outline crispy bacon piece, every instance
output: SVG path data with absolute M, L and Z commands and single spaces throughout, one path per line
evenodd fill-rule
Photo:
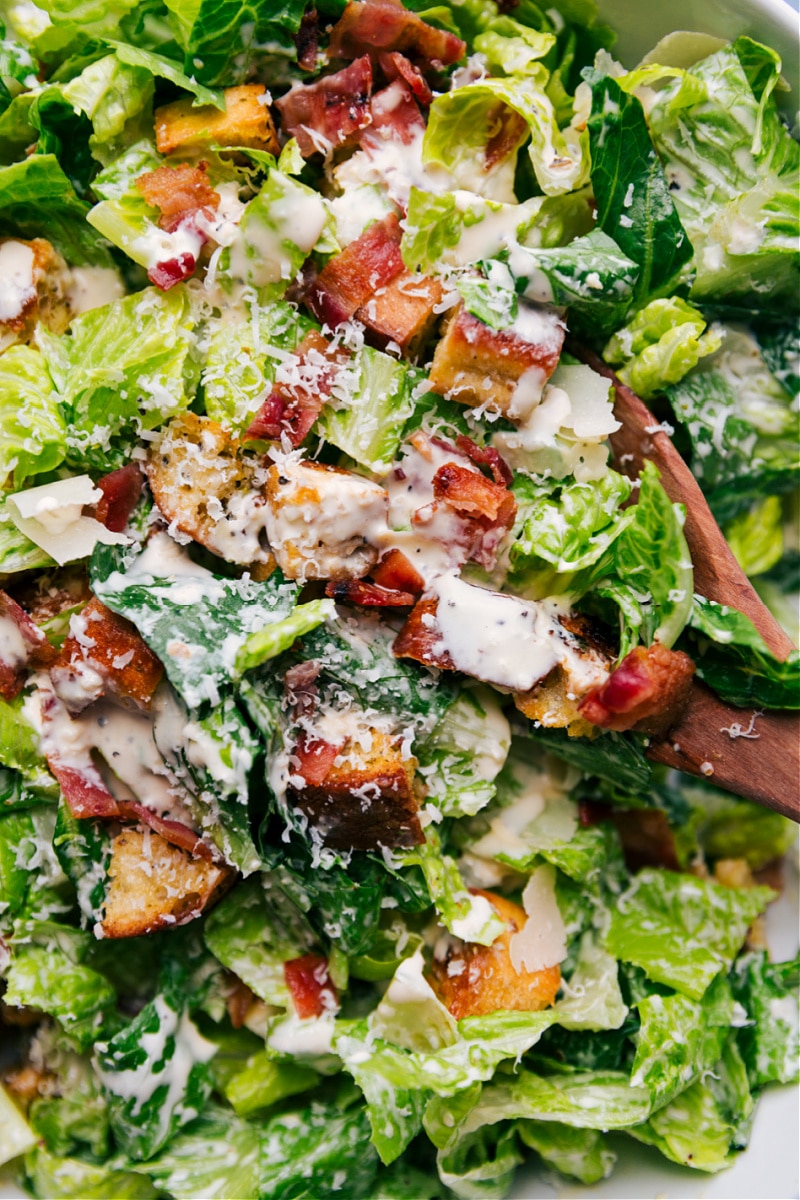
M 316 682 L 320 672 L 320 664 L 313 660 L 308 660 L 299 663 L 289 669 L 284 676 L 284 688 L 286 696 L 296 718 L 311 716 L 316 708 L 318 699 L 318 690 Z
M 299 28 L 294 40 L 297 50 L 297 59 L 298 65 L 302 70 L 311 71 L 316 70 L 319 36 L 318 15 L 316 9 L 312 7 L 304 12 Z
M 341 745 L 335 745 L 319 738 L 313 738 L 301 733 L 294 751 L 294 757 L 299 761 L 293 773 L 304 779 L 308 785 L 318 785 L 324 781 L 341 749 Z
M 414 357 L 432 329 L 437 317 L 436 307 L 442 299 L 443 290 L 438 280 L 403 270 L 381 288 L 355 313 L 355 317 L 364 324 L 368 342 L 380 350 L 390 345 L 399 347 L 405 357 Z
M 229 973 L 226 982 L 226 1008 L 232 1027 L 237 1030 L 244 1025 L 252 1007 L 257 1002 L 257 998 L 251 989 L 233 973 Z
M 388 588 L 363 580 L 344 580 L 340 581 L 331 581 L 326 584 L 325 595 L 339 603 L 348 603 L 370 607 L 397 607 L 410 606 L 415 603 L 415 595 L 398 590 Z
M 370 108 L 372 118 L 371 123 L 364 131 L 360 139 L 361 147 L 368 152 L 379 152 L 388 141 L 398 141 L 409 146 L 425 129 L 425 121 L 411 88 L 402 80 L 397 80 L 373 96 Z
M 435 958 L 432 965 L 430 982 L 451 1014 L 458 1020 L 468 1016 L 482 1016 L 499 1010 L 539 1012 L 553 1004 L 561 982 L 560 966 L 556 965 L 538 971 L 516 970 L 511 959 L 510 940 L 524 925 L 528 918 L 521 906 L 495 893 L 473 889 L 473 893 L 484 897 L 506 923 L 506 930 L 488 947 L 458 940 L 450 943 L 443 958 Z
M 305 787 L 292 782 L 288 790 L 289 798 L 306 816 L 326 844 L 335 849 L 375 850 L 382 846 L 394 847 L 418 845 L 425 839 L 418 818 L 418 804 L 415 792 L 415 760 L 403 757 L 400 743 L 393 741 L 386 735 L 374 729 L 369 752 L 349 740 L 343 746 L 320 750 L 318 763 L 314 764 L 315 782 L 311 781 L 308 767 L 310 742 L 300 746 L 301 767 L 298 774 L 305 779 Z M 331 761 L 327 771 L 321 772 L 325 756 Z M 332 758 L 341 760 L 335 765 Z
M 404 553 L 398 549 L 393 548 L 384 555 L 371 573 L 372 579 L 382 587 L 418 595 L 424 590 L 425 581 Z
M 311 330 L 294 351 L 298 357 L 298 380 L 294 382 L 276 382 L 271 392 L 245 433 L 245 439 L 279 439 L 285 434 L 293 447 L 299 446 L 313 427 L 325 400 L 330 393 L 335 381 L 337 366 L 345 364 L 349 356 L 341 348 L 334 348 L 317 330 Z M 321 357 L 328 362 L 328 367 L 319 362 Z
M 420 70 L 407 57 L 396 51 L 380 53 L 379 58 L 379 63 L 384 75 L 389 83 L 400 80 L 407 84 L 417 101 L 426 107 L 431 104 L 433 97 L 432 91 Z
M 220 196 L 209 184 L 206 163 L 201 163 L 197 166 L 182 164 L 175 167 L 162 166 L 139 177 L 135 185 L 148 204 L 160 209 L 159 226 L 168 232 L 172 232 L 190 216 L 205 209 L 215 211 L 220 203 Z
M 73 816 L 78 819 L 91 818 L 119 818 L 120 814 L 118 803 L 103 781 L 99 772 L 89 760 L 78 769 L 64 763 L 54 755 L 48 755 L 48 765 L 58 783 L 64 798 Z
M 98 480 L 96 486 L 103 492 L 103 496 L 96 506 L 95 518 L 113 532 L 123 532 L 141 494 L 144 478 L 138 464 L 132 463 L 110 473 Z
M 57 660 L 51 668 L 51 678 L 57 695 L 72 713 L 79 713 L 89 704 L 103 695 L 113 694 L 124 703 L 143 709 L 149 709 L 155 691 L 163 676 L 163 666 L 130 622 L 113 612 L 93 597 L 80 614 L 73 618 L 71 631 L 65 640 Z
M 431 27 L 415 14 L 388 0 L 372 0 L 368 2 L 350 2 L 331 33 L 329 52 L 331 58 L 353 58 L 366 52 L 373 54 L 383 51 L 400 51 L 420 64 L 423 70 L 449 65 L 461 59 L 466 51 L 466 44 L 453 34 Z
M 674 837 L 665 813 L 656 809 L 634 810 L 619 809 L 613 807 L 610 816 L 618 832 L 627 866 L 633 873 L 647 866 L 656 866 L 677 872 L 681 869 Z
M 284 973 L 286 982 L 296 1014 L 301 1019 L 319 1017 L 338 1008 L 338 993 L 329 975 L 328 960 L 320 955 L 310 953 L 284 963 Z
M 594 725 L 618 731 L 633 730 L 662 736 L 676 720 L 687 700 L 695 668 L 691 659 L 683 652 L 669 650 L 657 642 L 649 647 L 637 647 L 628 654 L 603 685 L 585 696 L 578 707 L 581 715 Z
M 480 472 L 457 463 L 445 463 L 436 472 L 433 479 L 433 489 L 436 500 L 446 502 L 468 525 L 465 532 L 470 533 L 469 558 L 489 568 L 493 563 L 498 545 L 506 530 L 513 526 L 517 508 L 515 498 L 505 485 L 488 479 Z
M 285 133 L 296 138 L 301 153 L 306 157 L 352 143 L 360 131 L 372 120 L 369 102 L 372 89 L 372 65 L 368 55 L 364 55 L 339 72 L 324 77 L 314 83 L 294 87 L 276 103 Z
M 531 325 L 535 327 L 535 341 L 512 330 L 494 330 L 469 313 L 462 305 L 450 321 L 444 335 L 437 345 L 430 374 L 430 383 L 433 390 L 448 395 L 456 401 L 474 406 L 485 404 L 512 419 L 524 419 L 538 401 L 542 387 L 553 372 L 558 362 L 565 333 L 563 321 L 554 311 L 544 308 L 531 310 Z M 523 377 L 522 394 L 515 392 Z
M 496 483 L 510 488 L 513 482 L 513 473 L 498 451 L 492 446 L 481 447 L 465 434 L 459 434 L 456 439 L 456 447 L 478 466 L 485 466 L 489 468 Z
M 0 696 L 5 700 L 12 700 L 22 688 L 27 670 L 46 666 L 56 658 L 58 653 L 25 611 L 4 591 L 0 590 L 0 678 Z
M 506 486 L 488 479 L 480 473 L 456 463 L 444 463 L 436 472 L 433 479 L 434 496 L 439 500 L 444 500 L 460 515 L 490 526 L 500 523 L 505 528 L 511 528 L 516 511 L 516 502 Z
M 456 667 L 450 655 L 441 645 L 441 637 L 435 619 L 438 604 L 438 600 L 434 598 L 418 600 L 393 644 L 393 654 L 399 658 L 410 658 L 430 666 L 453 671 Z
M 78 819 L 97 818 L 141 823 L 153 829 L 171 844 L 186 850 L 194 856 L 211 859 L 211 850 L 199 835 L 181 822 L 162 817 L 137 800 L 117 800 L 106 786 L 99 772 L 89 760 L 78 768 L 66 764 L 54 756 L 48 756 L 48 764 L 74 817 Z
M 197 263 L 196 257 L 189 252 L 183 252 L 176 257 L 160 262 L 149 268 L 147 274 L 148 278 L 153 285 L 164 291 L 168 290 L 177 284 L 191 278 L 194 273 Z
M 405 270 L 400 251 L 402 234 L 396 214 L 389 214 L 386 218 L 371 225 L 363 234 L 327 263 L 307 294 L 306 301 L 310 309 L 321 322 L 333 328 L 353 317 L 357 310 L 366 304 L 377 290 Z
M 198 834 L 180 822 L 160 816 L 143 804 L 134 800 L 118 800 L 119 815 L 122 820 L 137 821 L 151 828 L 171 844 L 187 851 L 193 856 L 211 860 L 213 856 L 210 848 Z

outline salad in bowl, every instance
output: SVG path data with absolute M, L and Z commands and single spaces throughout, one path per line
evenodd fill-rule
M 595 1187 L 611 1173 L 624 1138 L 696 1173 L 723 1172 L 747 1146 L 759 1094 L 797 1079 L 796 962 L 771 958 L 763 915 L 778 895 L 795 825 L 742 797 L 762 793 L 744 776 L 722 790 L 709 760 L 685 776 L 663 764 L 681 752 L 675 732 L 699 688 L 726 706 L 729 742 L 758 740 L 765 715 L 799 707 L 796 639 L 797 189 L 800 152 L 778 104 L 787 89 L 778 52 L 749 36 L 670 35 L 628 70 L 592 0 L 448 0 L 118 1 L 1 4 L 0 73 L 0 1164 L 33 1197 L 496 1198 L 510 1193 L 520 1163 Z M 774 636 L 698 585 L 707 573 L 652 447 L 668 433 L 698 484 L 697 507 L 728 539 L 730 573 L 754 580 Z M 624 449 L 624 388 L 649 405 L 639 454 Z

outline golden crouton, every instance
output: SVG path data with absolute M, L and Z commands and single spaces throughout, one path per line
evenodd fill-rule
M 436 317 L 435 307 L 442 300 L 443 290 L 441 284 L 435 279 L 403 271 L 374 292 L 372 296 L 354 315 L 364 324 L 368 332 L 367 337 L 371 344 L 383 349 L 393 342 L 406 357 L 414 357 L 431 331 Z
M 506 922 L 506 929 L 489 947 L 452 939 L 444 958 L 433 960 L 430 983 L 443 1003 L 457 1020 L 470 1016 L 483 1016 L 500 1010 L 517 1011 L 538 1011 L 548 1007 L 554 1002 L 561 980 L 560 966 L 556 965 L 538 971 L 516 970 L 511 960 L 510 945 L 512 936 L 522 928 L 529 917 L 520 906 L 495 893 L 478 890 L 474 893 L 488 900 L 500 918 Z
M 126 707 L 149 709 L 153 695 L 163 676 L 163 666 L 131 623 L 93 597 L 81 613 L 72 619 L 71 630 L 64 642 L 59 657 L 51 668 L 51 677 L 56 692 L 71 712 L 78 713 L 101 695 L 112 694 L 118 697 Z
M 223 894 L 233 880 L 235 874 L 231 869 L 191 855 L 154 832 L 126 829 L 113 840 L 109 870 L 110 883 L 101 927 L 105 938 L 120 938 L 137 936 L 160 929 L 185 924 L 197 917 Z
M 582 698 L 588 691 L 604 682 L 615 656 L 614 649 L 607 640 L 603 628 L 583 614 L 572 613 L 560 618 L 560 622 L 579 662 L 568 660 L 566 665 L 560 664 L 530 690 L 513 694 L 514 704 L 525 716 L 548 728 L 565 728 L 570 737 L 594 737 L 597 729 L 580 714 L 579 705 Z
M 240 454 L 240 443 L 213 420 L 187 411 L 171 421 L 151 447 L 146 470 L 154 500 L 163 515 L 179 530 L 227 561 L 240 564 L 269 563 L 270 557 L 264 545 L 264 526 L 267 511 L 262 490 L 254 487 L 252 464 Z
M 5 291 L 0 322 L 0 352 L 17 343 L 28 343 L 37 324 L 41 322 L 54 333 L 61 333 L 67 326 L 71 316 L 68 295 L 70 279 L 68 268 L 63 258 L 46 239 L 38 238 L 31 240 L 10 238 L 0 238 L 0 276 Z
M 376 564 L 379 550 L 369 539 L 385 526 L 388 498 L 386 491 L 376 483 L 354 473 L 319 463 L 305 461 L 293 462 L 288 458 L 268 469 L 266 484 L 268 510 L 267 527 L 270 546 L 286 578 L 302 580 L 362 578 Z
M 553 309 L 531 309 L 530 328 L 523 326 L 525 335 L 513 329 L 496 331 L 473 316 L 462 306 L 456 310 L 436 348 L 429 378 L 432 389 L 462 403 L 477 407 L 483 405 L 514 420 L 524 420 L 539 401 L 542 387 L 552 374 L 558 362 L 565 334 L 563 323 Z
M 280 150 L 273 121 L 266 100 L 266 90 L 263 84 L 252 83 L 225 89 L 224 95 L 226 107 L 224 113 L 212 106 L 193 107 L 189 97 L 157 108 L 155 118 L 156 145 L 159 153 L 166 155 L 178 150 L 201 150 L 213 143 L 221 146 L 248 147 L 263 150 L 277 156 Z
M 294 750 L 299 762 L 292 779 L 305 778 L 305 786 L 290 786 L 288 793 L 290 799 L 307 817 L 327 845 L 335 849 L 373 850 L 382 847 L 407 847 L 422 843 L 424 838 L 418 817 L 418 799 L 415 782 L 416 759 L 402 757 L 401 744 L 382 732 L 373 731 L 368 751 L 357 740 L 348 740 L 340 749 L 323 742 L 304 741 Z

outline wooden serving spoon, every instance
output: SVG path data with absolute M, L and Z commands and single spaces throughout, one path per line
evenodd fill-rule
M 777 811 L 800 822 L 800 717 L 797 713 L 743 709 L 725 703 L 701 682 L 695 681 L 683 715 L 664 741 L 650 743 L 646 754 L 652 760 L 710 780 L 726 789 Z M 573 344 L 570 352 L 613 383 L 616 398 L 614 412 L 622 427 L 610 437 L 615 469 L 635 479 L 648 459 L 659 469 L 662 483 L 671 500 L 681 502 L 686 508 L 685 536 L 694 562 L 694 590 L 707 598 L 736 609 L 749 617 L 774 656 L 784 661 L 794 647 L 790 639 L 761 600 L 734 557 L 692 473 L 648 408 L 596 354 Z

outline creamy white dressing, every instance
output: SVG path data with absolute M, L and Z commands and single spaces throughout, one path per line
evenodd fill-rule
M 26 308 L 36 297 L 37 293 L 34 275 L 35 261 L 34 253 L 31 247 L 21 241 L 8 240 L 0 243 L 0 279 L 3 283 L 0 287 L 0 322 L 11 322 L 20 317 Z
M 489 683 L 514 690 L 527 691 L 557 665 L 558 659 L 554 646 L 557 639 L 554 623 L 541 605 L 468 584 L 453 573 L 440 576 L 433 582 L 430 591 L 437 601 L 436 628 L 439 638 L 436 648 L 438 653 L 447 653 L 458 670 Z
M 377 484 L 348 472 L 329 471 L 298 460 L 294 455 L 286 455 L 269 470 L 275 484 L 275 494 L 267 503 L 266 526 L 270 546 L 280 567 L 290 579 L 361 577 L 377 559 L 377 546 L 384 534 L 388 500 L 385 490 Z
M 0 614 L 0 663 L 14 671 L 25 665 L 28 657 L 28 648 L 17 622 L 10 616 Z

